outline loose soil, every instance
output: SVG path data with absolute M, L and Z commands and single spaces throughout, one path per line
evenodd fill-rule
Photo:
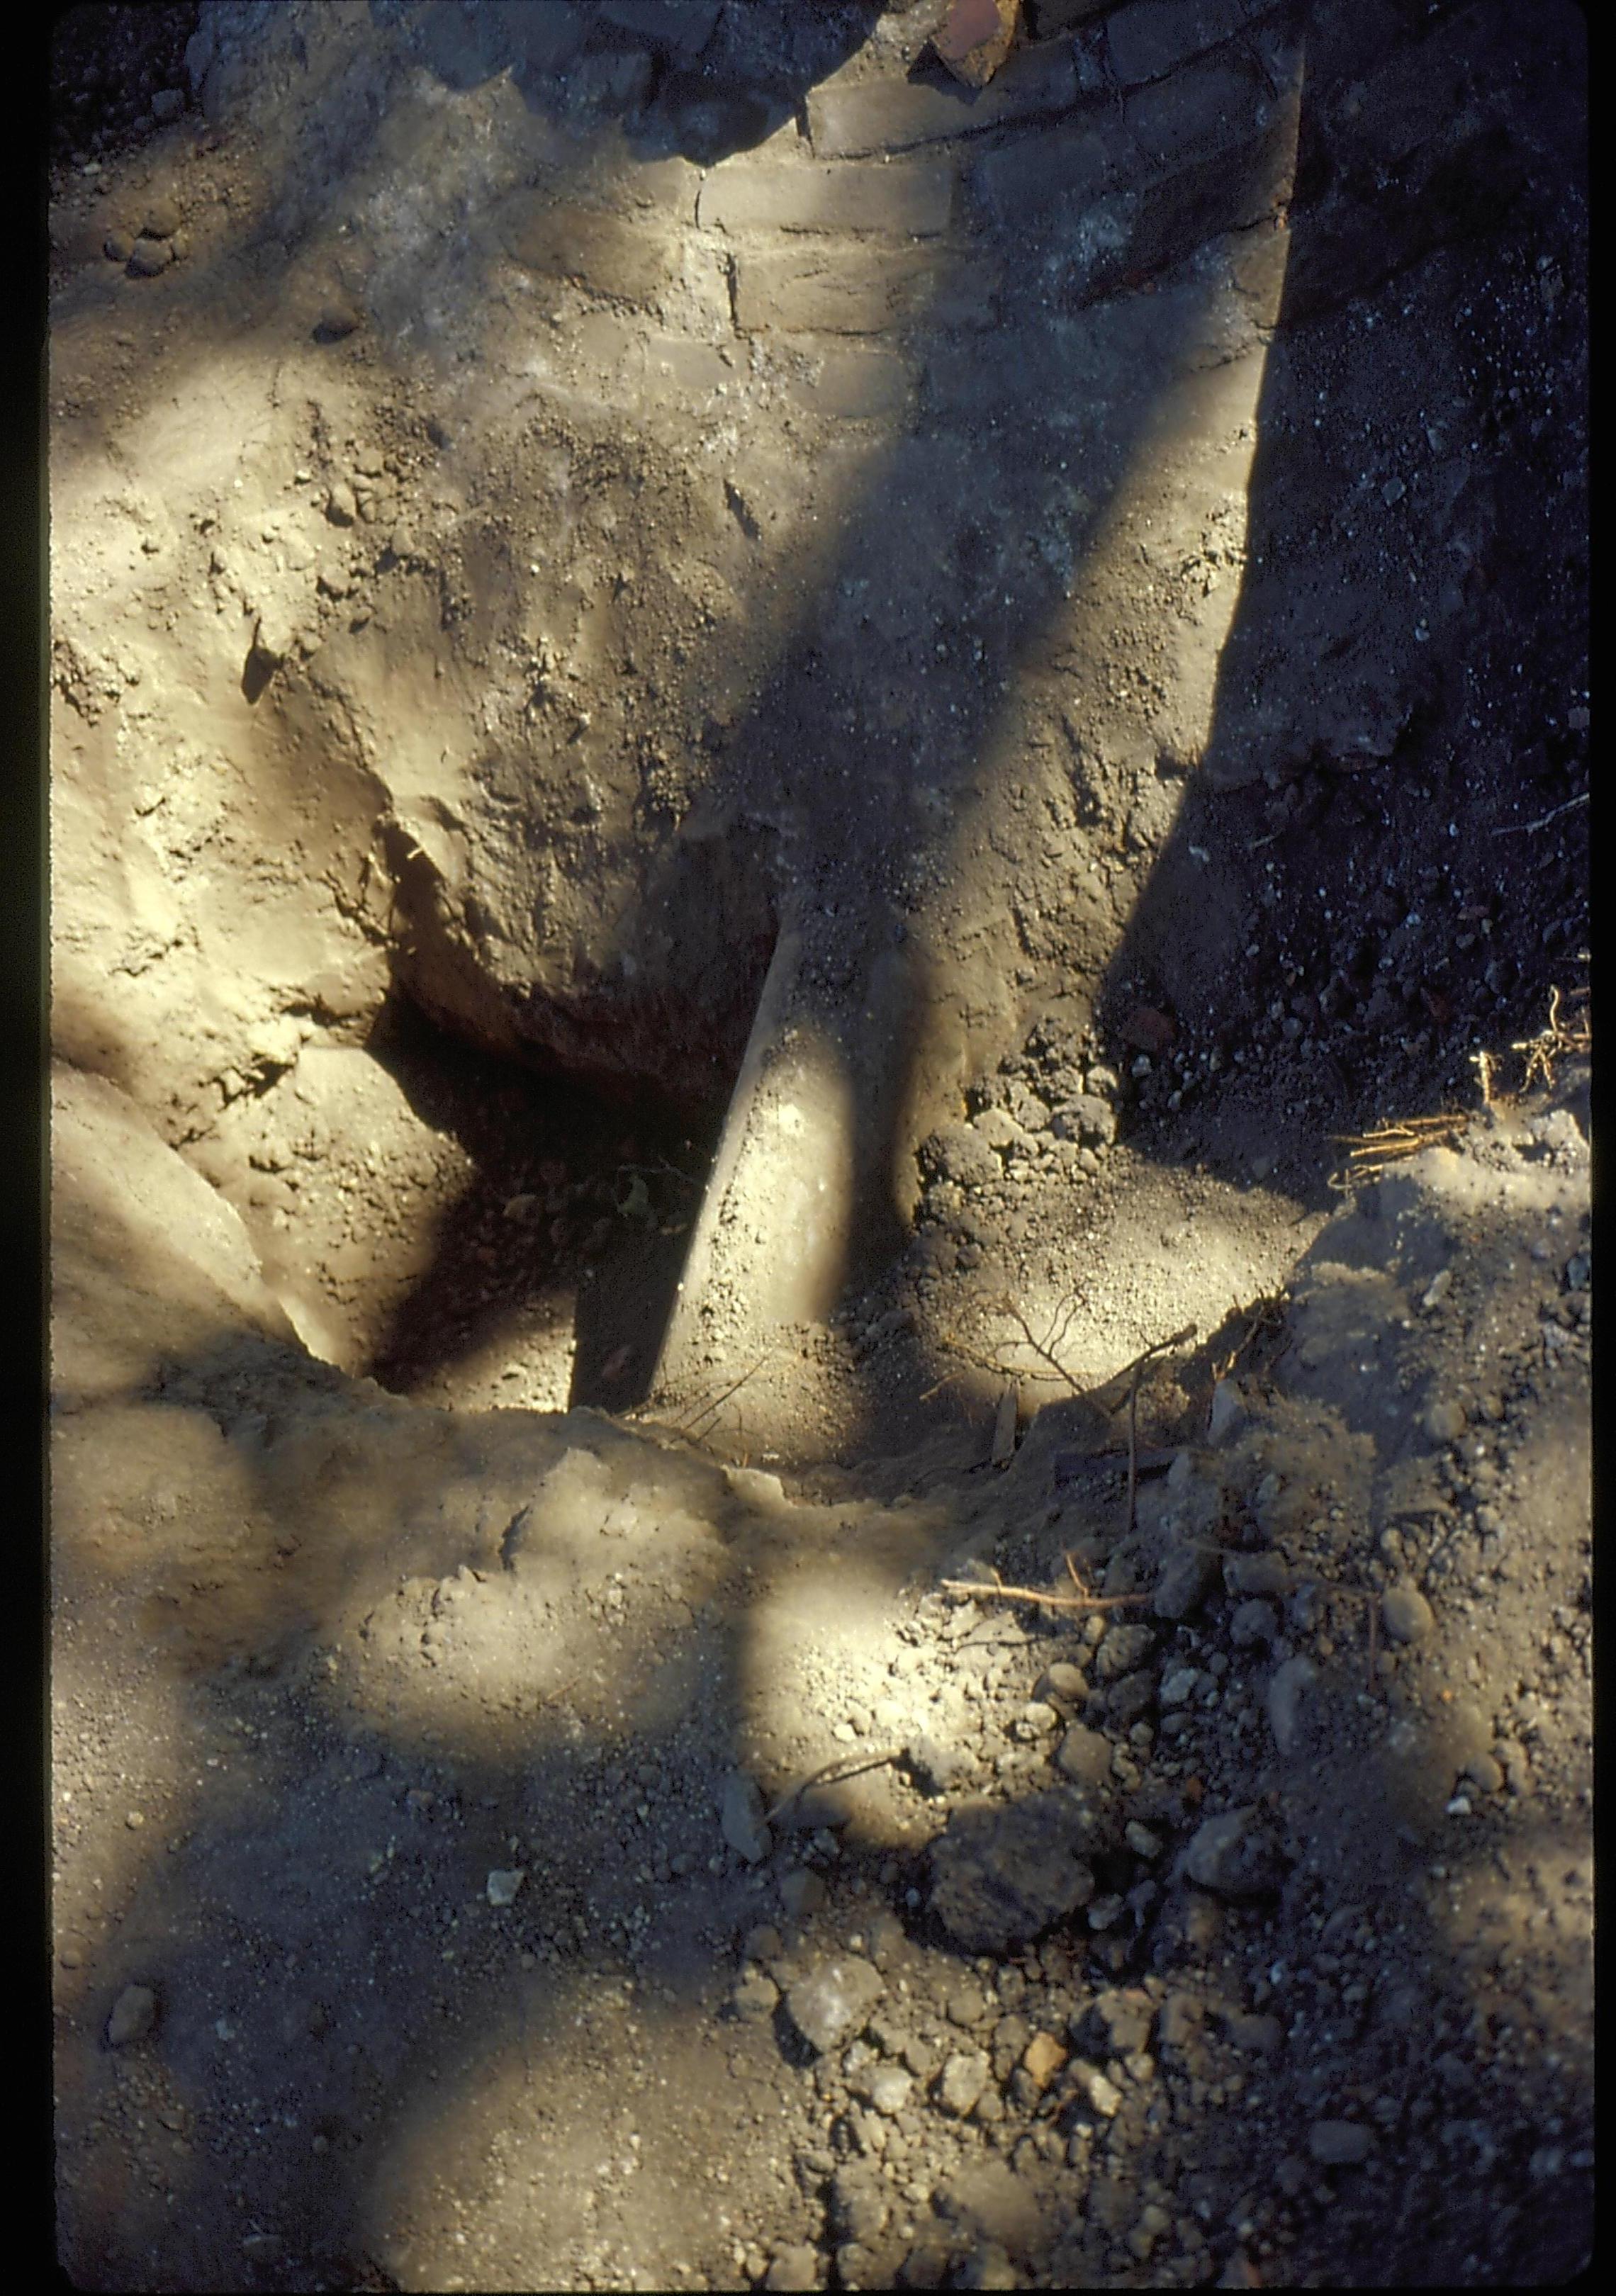
M 1504 2284 L 1570 2278 L 1591 2252 L 1592 2133 L 1585 74 L 1571 7 L 1030 0 L 1003 73 L 967 99 L 931 56 L 940 5 L 215 5 L 65 12 L 52 82 L 53 1904 L 59 2247 L 74 2284 L 103 2289 Z

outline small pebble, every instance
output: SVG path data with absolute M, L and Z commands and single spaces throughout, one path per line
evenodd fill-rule
M 739 1980 L 731 1997 L 732 2007 L 738 2016 L 747 2019 L 759 2019 L 771 2015 L 780 1998 L 779 1989 L 776 1984 L 760 1970 L 750 1967 Z
M 797 2244 L 776 2251 L 762 2283 L 766 2290 L 803 2292 L 815 2290 L 819 2281 L 819 2259 L 816 2250 L 807 2244 Z
M 973 2110 L 987 2086 L 991 2067 L 985 2053 L 974 2051 L 955 2054 L 946 2061 L 937 2085 L 937 2096 L 946 2111 L 963 2118 Z
M 1404 1583 L 1387 1589 L 1381 1601 L 1382 1621 L 1390 1641 L 1407 1644 L 1423 1639 L 1431 1633 L 1435 1620 L 1431 1607 L 1416 1587 Z
M 1079 2061 L 1072 2068 L 1073 2083 L 1077 2090 L 1094 2112 L 1105 2119 L 1113 2119 L 1120 2109 L 1122 2100 L 1121 2092 L 1099 2068 Z
M 122 1990 L 114 2004 L 107 2025 L 107 2040 L 112 2047 L 120 2047 L 151 2034 L 156 2021 L 157 2002 L 154 1991 L 147 1986 L 131 1985 Z
M 824 1882 L 818 1874 L 808 1868 L 798 1868 L 785 1874 L 781 1885 L 781 1901 L 787 1916 L 798 1921 L 817 1910 L 824 1905 L 826 1894 Z
M 875 2110 L 886 2116 L 894 2117 L 903 2111 L 910 2100 L 914 2084 L 911 2075 L 898 2066 L 884 2065 L 876 2070 L 871 2077 L 869 2091 L 870 2100 Z
M 1076 1725 L 1067 1732 L 1055 1758 L 1056 1767 L 1074 1783 L 1093 1788 L 1103 1785 L 1110 1776 L 1112 1749 L 1109 1738 L 1082 1725 Z
M 885 1986 L 871 1964 L 851 1955 L 823 1963 L 792 1985 L 784 2004 L 794 2025 L 808 2046 L 822 2054 L 858 2032 Z
M 1442 1399 L 1431 1405 L 1425 1414 L 1422 1423 L 1428 1437 L 1435 1443 L 1445 1444 L 1455 1441 L 1463 1432 L 1467 1421 L 1464 1407 L 1454 1399 Z

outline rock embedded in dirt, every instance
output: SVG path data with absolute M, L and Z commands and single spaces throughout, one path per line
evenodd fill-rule
M 1094 1791 L 1104 1786 L 1112 1775 L 1112 1742 L 1102 1734 L 1084 1725 L 1075 1725 L 1067 1731 L 1054 1759 L 1057 1768 L 1075 1784 Z
M 821 1962 L 790 1986 L 785 1997 L 786 2012 L 805 2043 L 822 2055 L 859 2031 L 874 2005 L 885 1991 L 884 1980 L 867 1960 L 850 1955 Z
M 1094 1664 L 1095 1673 L 1102 1682 L 1114 1682 L 1140 1667 L 1155 1648 L 1157 1637 L 1153 1628 L 1136 1625 L 1111 1625 L 1095 1652 Z
M 1194 1883 L 1220 1896 L 1235 1898 L 1265 1895 L 1278 1889 L 1285 1873 L 1274 1831 L 1261 1823 L 1256 1806 L 1246 1806 L 1203 1820 L 1185 1852 L 1185 1871 Z
M 764 2276 L 763 2286 L 771 2291 L 808 2292 L 819 2287 L 821 2276 L 820 2259 L 817 2250 L 806 2243 L 797 2243 L 776 2251 Z
M 155 1990 L 146 1986 L 134 1984 L 125 1988 L 117 1997 L 108 2021 L 105 2038 L 111 2047 L 120 2047 L 146 2038 L 155 2027 L 158 2004 Z
M 1405 1645 L 1427 1639 L 1434 1626 L 1434 1615 L 1431 1605 L 1418 1588 L 1405 1583 L 1388 1588 L 1381 1599 L 1382 1623 L 1390 1640 Z
M 1156 1688 L 1154 1678 L 1149 1672 L 1140 1671 L 1122 1677 L 1112 1685 L 1106 1698 L 1106 1717 L 1116 1728 L 1126 1730 L 1141 1718 L 1155 1702 Z
M 1224 1444 L 1241 1431 L 1248 1416 L 1240 1390 L 1232 1379 L 1218 1380 L 1214 1386 L 1208 1423 L 1207 1441 L 1213 1446 Z
M 1463 1406 L 1451 1398 L 1434 1402 L 1427 1410 L 1421 1423 L 1424 1432 L 1434 1444 L 1444 1445 L 1456 1441 L 1464 1432 L 1466 1423 L 1466 1415 Z
M 932 1851 L 931 1909 L 951 1937 L 971 1952 L 1001 1952 L 1029 1939 L 1090 1899 L 1095 1887 L 1093 1873 L 1081 1857 L 1088 1829 L 1082 1811 L 1062 1792 L 1046 1792 L 1004 1808 L 977 1801 L 956 1811 Z
M 932 2209 L 946 2221 L 955 2223 L 980 2241 L 1026 2261 L 1033 2254 L 1039 2234 L 1039 2211 L 1034 2189 L 1005 2161 L 985 2161 L 960 2168 L 936 2183 L 931 2195 Z M 967 2284 L 995 2284 L 978 2281 Z
M 809 1868 L 797 1868 L 787 1874 L 781 1882 L 781 1901 L 786 1915 L 792 1920 L 800 1920 L 820 1908 L 825 1901 L 825 1886 L 822 1878 Z
M 1062 1103 L 1051 1113 L 1050 1127 L 1057 1139 L 1078 1142 L 1090 1147 L 1111 1146 L 1117 1137 L 1117 1117 L 1111 1103 L 1097 1094 L 1087 1092 Z
M 103 242 L 104 254 L 109 260 L 119 264 L 127 264 L 132 257 L 135 244 L 134 235 L 123 229 L 114 229 L 108 234 Z
M 946 2060 L 937 2081 L 936 2093 L 939 2102 L 946 2111 L 962 2119 L 971 2113 L 986 2088 L 991 2073 L 988 2056 L 982 2051 L 967 2051 L 954 2054 Z
M 1087 2006 L 1073 2013 L 1072 2037 L 1080 2046 L 1103 2046 L 1107 2057 L 1126 2057 L 1148 2048 L 1156 2014 L 1155 2005 L 1149 1995 L 1139 1989 L 1111 1988 L 1100 1992 Z
M 1105 2120 L 1114 2119 L 1121 2108 L 1122 2093 L 1099 2067 L 1084 2061 L 1074 2061 L 1070 2070 L 1070 2082 L 1077 2094 L 1094 2113 Z
M 1486 1793 L 1496 1793 L 1502 1790 L 1505 1781 L 1505 1772 L 1500 1763 L 1489 1751 L 1472 1753 L 1464 1764 L 1460 1775 Z
M 1063 1707 L 1072 1709 L 1080 1708 L 1087 1697 L 1087 1683 L 1081 1669 L 1067 1661 L 1055 1661 L 1045 1669 L 1036 1680 L 1032 1690 L 1035 1701 L 1054 1700 Z
M 146 201 L 141 235 L 154 240 L 170 240 L 180 228 L 182 219 L 177 202 L 169 195 L 163 193 L 153 196 Z
M 921 1166 L 942 1180 L 964 1189 L 990 1187 L 1003 1177 L 997 1155 L 974 1128 L 963 1122 L 949 1122 L 937 1128 L 925 1140 L 920 1152 Z
M 1020 2067 L 1035 2093 L 1041 2095 L 1066 2062 L 1069 2053 L 1054 2035 L 1046 2031 L 1033 2033 L 1021 2056 Z
M 1203 1546 L 1185 1541 L 1170 1549 L 1161 1565 L 1151 1604 L 1155 1617 L 1171 1622 L 1185 1622 L 1195 1615 L 1217 1584 L 1219 1566 L 1218 1555 Z
M 741 2019 L 759 2020 L 771 2016 L 781 1997 L 779 1988 L 764 1972 L 756 1968 L 748 1968 L 737 1982 L 730 1997 L 731 2010 Z
M 748 1773 L 732 1772 L 724 1782 L 720 1800 L 720 1824 L 725 1841 L 748 1863 L 756 1864 L 767 1857 L 773 1843 L 769 1829 L 764 1821 L 763 1798 L 756 1782 Z
M 906 1943 L 906 1938 L 901 1923 L 895 1914 L 884 1909 L 867 1923 L 865 1933 L 866 1955 L 877 1968 L 885 1972 L 898 1959 Z
M 167 242 L 151 237 L 137 237 L 133 245 L 128 262 L 128 268 L 138 276 L 156 276 L 169 266 L 174 258 L 172 245 Z
M 913 2093 L 915 2077 L 900 2067 L 884 2064 L 876 2068 L 867 2075 L 863 2093 L 875 2110 L 887 2117 L 895 2118 L 907 2107 Z
M 951 1989 L 945 2003 L 945 2013 L 950 2022 L 964 2030 L 970 2030 L 982 2023 L 988 2014 L 988 2000 L 980 1987 L 970 1980 L 964 1980 Z
M 275 606 L 266 606 L 260 610 L 256 619 L 250 653 L 263 668 L 272 670 L 282 666 L 290 657 L 296 644 L 296 632 L 290 617 Z
M 947 1793 L 971 1775 L 975 1767 L 972 1758 L 964 1751 L 947 1744 L 928 1734 L 911 1741 L 906 1759 L 911 1774 L 923 1792 L 935 1796 Z

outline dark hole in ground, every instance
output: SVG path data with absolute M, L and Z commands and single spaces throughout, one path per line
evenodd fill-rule
M 373 1031 L 369 1048 L 424 1122 L 456 1139 L 472 1161 L 474 1179 L 440 1218 L 431 1265 L 398 1309 L 366 1370 L 384 1387 L 405 1395 L 497 1333 L 524 1329 L 536 1335 L 572 1324 L 574 1353 L 569 1403 L 620 1412 L 645 1399 L 728 1100 L 677 1111 L 659 1093 L 628 1090 L 617 1096 L 496 1060 L 444 1033 L 404 997 L 394 998 Z

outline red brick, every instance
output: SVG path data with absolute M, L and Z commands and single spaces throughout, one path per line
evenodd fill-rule
M 940 86 L 891 79 L 844 86 L 833 84 L 812 91 L 808 99 L 808 127 L 815 151 L 827 157 L 848 157 L 902 149 L 976 133 L 1013 121 L 1064 111 L 1076 101 L 1076 74 L 1069 45 L 1059 44 L 1025 50 L 1013 58 L 989 85 L 975 93 L 956 83 Z
M 742 160 L 727 162 L 705 177 L 698 199 L 698 224 L 729 233 L 749 230 L 933 235 L 947 230 L 952 201 L 953 169 L 944 162 L 913 162 L 887 167 L 857 164 L 785 166 Z

